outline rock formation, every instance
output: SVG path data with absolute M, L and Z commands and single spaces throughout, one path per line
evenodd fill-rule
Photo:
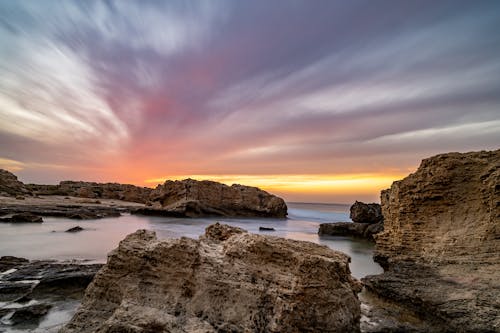
M 0 195 L 15 196 L 29 194 L 29 191 L 22 182 L 18 180 L 17 176 L 10 172 L 4 169 L 0 169 Z
M 500 150 L 460 154 L 456 153 L 442 154 L 423 160 L 417 171 L 404 179 L 393 183 L 391 188 L 382 192 L 381 197 L 384 221 L 384 231 L 376 236 L 376 260 L 386 269 L 382 275 L 364 278 L 365 286 L 380 297 L 394 301 L 412 309 L 431 323 L 436 332 L 500 332 Z
M 359 332 L 360 305 L 356 295 L 360 285 L 351 277 L 348 264 L 349 257 L 326 247 L 307 242 L 290 240 L 269 236 L 250 234 L 242 229 L 216 224 L 208 227 L 199 240 L 185 238 L 158 240 L 152 231 L 140 230 L 126 237 L 108 257 L 108 262 L 89 286 L 81 306 L 70 322 L 62 329 L 61 333 L 86 332 L 325 332 Z
M 380 205 L 375 203 L 366 204 L 362 202 L 356 201 L 350 208 L 350 217 L 353 222 L 342 222 L 326 223 L 320 224 L 318 235 L 344 236 L 365 238 L 372 241 L 375 235 L 383 231 L 383 217 Z
M 184 217 L 217 216 L 230 216 L 234 217 L 239 216 L 277 217 L 282 218 L 286 217 L 287 213 L 287 207 L 283 199 L 268 193 L 255 187 L 246 186 L 234 184 L 230 186 L 216 182 L 210 181 L 198 181 L 190 179 L 179 181 L 166 181 L 163 185 L 159 185 L 151 194 L 150 199 L 154 208 L 147 208 L 141 209 L 137 212 L 143 214 L 179 216 Z
M 24 200 L 24 195 L 77 197 L 92 199 L 96 205 L 101 202 L 93 199 L 111 199 L 137 203 L 146 204 L 147 207 L 134 210 L 136 214 L 182 217 L 220 216 L 235 217 L 273 217 L 284 218 L 287 214 L 287 207 L 284 200 L 257 188 L 235 184 L 231 186 L 211 181 L 198 181 L 190 179 L 179 181 L 167 181 L 154 189 L 127 184 L 86 182 L 78 181 L 63 181 L 56 185 L 22 184 L 13 173 L 0 169 L 0 195 L 14 196 Z M 39 215 L 62 216 L 78 219 L 86 219 L 120 215 L 115 213 L 107 213 L 109 209 L 94 207 L 93 210 L 102 211 L 104 214 L 87 212 L 90 208 L 86 206 L 85 211 L 75 211 L 74 216 L 67 216 L 66 212 L 60 210 L 59 205 L 48 210 L 48 207 L 33 207 L 29 212 L 36 214 L 41 210 L 47 213 Z M 23 209 L 28 209 L 29 205 L 21 205 Z
M 377 223 L 383 221 L 383 216 L 380 204 L 374 203 L 367 204 L 359 201 L 355 201 L 355 202 L 350 208 L 350 217 L 353 222 L 360 223 Z
M 31 331 L 36 329 L 40 321 L 50 310 L 56 304 L 73 300 L 72 305 L 81 298 L 85 289 L 92 280 L 97 271 L 101 268 L 102 264 L 79 264 L 74 261 L 70 263 L 66 262 L 44 261 L 31 261 L 21 258 L 3 255 L 0 259 L 0 318 L 9 318 L 9 320 L 0 320 L 0 332 L 23 331 Z M 61 318 L 52 318 L 56 323 L 65 319 Z

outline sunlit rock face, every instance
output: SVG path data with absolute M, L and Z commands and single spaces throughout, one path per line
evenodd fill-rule
M 115 251 L 110 253 L 107 264 L 97 275 L 87 290 L 81 307 L 69 323 L 62 329 L 60 333 L 94 332 L 233 332 L 359 332 L 360 305 L 355 293 L 359 290 L 359 283 L 351 277 L 348 264 L 350 257 L 325 247 L 308 242 L 288 240 L 281 238 L 251 234 L 241 229 L 217 223 L 208 227 L 204 235 L 197 240 L 187 238 L 158 240 L 152 231 L 140 230 L 126 237 Z
M 205 216 L 250 216 L 273 217 L 286 217 L 287 213 L 287 207 L 283 199 L 273 195 L 258 188 L 236 184 L 229 186 L 221 183 L 210 181 L 198 181 L 190 179 L 179 181 L 166 181 L 163 185 L 159 185 L 151 194 L 150 198 L 152 203 L 155 208 L 160 208 L 165 213 L 169 212 L 175 215 L 192 217 Z
M 453 332 L 487 332 L 500 331 L 500 317 L 497 312 L 500 307 L 500 150 L 465 153 L 452 153 L 439 155 L 423 160 L 417 171 L 400 181 L 394 182 L 390 189 L 382 192 L 382 210 L 385 221 L 384 232 L 376 236 L 376 258 L 386 269 L 384 275 L 368 277 L 365 281 L 368 288 L 383 296 L 403 303 L 418 310 L 423 316 L 435 323 L 436 331 Z

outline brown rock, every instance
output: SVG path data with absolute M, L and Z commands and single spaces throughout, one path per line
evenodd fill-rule
M 211 181 L 198 181 L 190 179 L 179 181 L 166 181 L 163 185 L 159 185 L 151 194 L 151 202 L 160 204 L 162 210 L 169 212 L 173 215 L 190 217 L 211 216 L 249 216 L 272 217 L 286 217 L 287 213 L 287 207 L 283 199 L 268 193 L 255 187 L 246 186 L 234 184 L 230 186 Z M 154 212 L 155 209 L 146 209 L 150 212 Z
M 42 217 L 33 214 L 28 212 L 24 212 L 24 213 L 15 214 L 10 217 L 4 218 L 0 218 L 0 222 L 17 223 L 42 223 L 43 221 Z
M 0 169 L 0 195 L 2 194 L 10 196 L 17 196 L 21 197 L 26 194 L 29 194 L 29 191 L 22 182 L 18 180 L 17 176 L 10 172 L 4 169 Z
M 334 223 L 326 223 L 320 224 L 318 234 L 320 235 L 343 236 L 364 237 L 365 231 L 369 225 L 368 223 L 343 222 L 336 222 Z
M 140 230 L 126 237 L 110 255 L 107 263 L 88 288 L 81 306 L 70 322 L 62 329 L 61 333 L 78 332 L 306 332 L 359 332 L 360 305 L 356 295 L 360 285 L 351 277 L 348 265 L 349 259 L 346 255 L 316 244 L 248 233 L 241 229 L 217 224 L 208 227 L 205 235 L 196 240 L 186 238 L 158 240 L 152 231 Z
M 376 258 L 384 267 L 385 271 L 383 275 L 367 277 L 364 281 L 368 289 L 383 297 L 399 302 L 414 310 L 434 325 L 436 332 L 500 332 L 500 150 L 460 154 L 456 153 L 444 154 L 423 160 L 417 171 L 400 181 L 394 182 L 390 189 L 383 191 L 381 196 L 384 221 L 384 231 L 376 236 Z
M 362 202 L 356 201 L 350 208 L 350 217 L 353 222 L 362 223 L 378 223 L 382 221 L 383 217 L 380 205 L 376 203 L 372 203 L 368 204 Z

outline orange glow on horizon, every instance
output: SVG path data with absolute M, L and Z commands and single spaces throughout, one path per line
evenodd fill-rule
M 323 202 L 328 198 L 355 197 L 359 195 L 360 199 L 367 198 L 378 198 L 381 190 L 389 188 L 394 181 L 404 178 L 407 174 L 347 174 L 343 175 L 180 175 L 151 179 L 147 179 L 144 183 L 152 185 L 160 184 L 168 180 L 182 180 L 188 178 L 199 180 L 210 180 L 220 182 L 228 185 L 239 184 L 258 187 L 269 192 L 280 195 L 285 197 L 285 199 L 307 197 L 323 197 Z

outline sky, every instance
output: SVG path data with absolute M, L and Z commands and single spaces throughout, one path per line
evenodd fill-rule
M 113 181 L 153 187 L 167 179 L 195 178 L 259 186 L 290 201 L 351 203 L 355 200 L 378 201 L 380 191 L 415 170 L 423 158 L 450 151 L 500 149 L 500 1 L 337 1 L 333 0 L 179 1 L 100 1 L 0 0 L 0 167 L 15 172 L 23 182 L 56 183 L 62 180 Z

